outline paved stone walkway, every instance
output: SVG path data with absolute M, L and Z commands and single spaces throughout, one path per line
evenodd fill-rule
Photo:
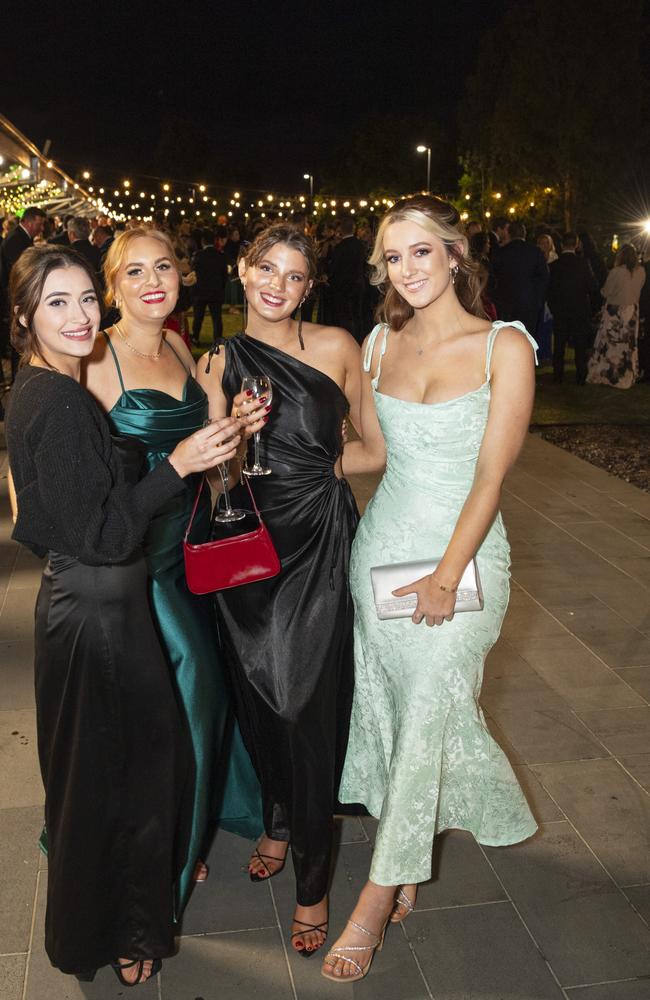
M 388 1000 L 650 1000 L 650 496 L 532 436 L 507 483 L 503 506 L 513 548 L 513 596 L 502 638 L 489 657 L 482 700 L 491 727 L 518 771 L 540 823 L 540 832 L 523 846 L 484 850 L 467 834 L 452 831 L 438 839 L 434 879 L 421 890 L 416 914 L 390 931 L 368 979 L 353 987 L 330 985 L 319 974 L 319 959 L 304 960 L 289 953 L 287 944 L 292 908 L 292 879 L 289 869 L 266 885 L 253 885 L 239 868 L 248 858 L 249 844 L 231 836 L 219 836 L 210 855 L 210 881 L 197 888 L 186 913 L 178 956 L 166 962 L 159 980 L 137 990 L 137 997 L 170 1000 L 307 1000 L 358 997 Z M 123 994 L 111 972 L 102 970 L 93 984 L 83 986 L 51 969 L 42 947 L 46 869 L 35 846 L 42 819 L 42 792 L 37 769 L 31 667 L 33 606 L 40 575 L 38 562 L 11 542 L 5 475 L 2 471 L 0 548 L 0 1000 L 112 1000 Z M 332 896 L 332 938 L 337 935 L 368 872 L 375 822 L 350 819 L 340 824 Z M 361 503 L 372 493 L 371 481 L 354 483 Z

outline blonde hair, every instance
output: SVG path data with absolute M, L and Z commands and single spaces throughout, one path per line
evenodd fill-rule
M 162 231 L 148 228 L 144 226 L 139 226 L 133 229 L 125 230 L 117 235 L 107 251 L 103 266 L 103 271 L 105 286 L 105 302 L 108 307 L 116 304 L 116 285 L 117 275 L 125 260 L 130 245 L 135 239 L 146 238 L 155 239 L 165 247 L 165 253 L 178 273 L 180 282 L 181 272 L 180 263 L 170 237 Z
M 463 231 L 458 211 L 448 202 L 432 196 L 419 195 L 399 200 L 383 217 L 378 229 L 373 250 L 369 260 L 371 268 L 370 282 L 384 290 L 384 297 L 378 308 L 377 318 L 395 330 L 400 330 L 414 314 L 414 310 L 389 281 L 384 252 L 384 238 L 387 228 L 396 222 L 405 221 L 414 222 L 443 243 L 449 255 L 458 265 L 455 281 L 455 292 L 461 304 L 469 313 L 484 318 L 486 314 L 481 302 L 482 285 L 478 264 L 470 257 L 467 237 Z

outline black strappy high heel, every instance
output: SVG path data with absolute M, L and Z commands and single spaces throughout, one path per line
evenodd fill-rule
M 141 983 L 145 962 L 152 961 L 152 966 L 150 974 L 145 981 L 146 982 L 156 976 L 162 967 L 162 961 L 159 959 L 137 959 L 132 961 L 121 963 L 118 961 L 111 963 L 111 968 L 113 969 L 120 984 L 126 987 L 132 987 Z M 126 980 L 122 974 L 122 970 L 132 968 L 137 965 L 140 966 L 137 978 L 133 981 Z
M 324 937 L 323 941 L 317 946 L 309 950 L 305 947 L 300 949 L 293 948 L 294 951 L 304 957 L 309 958 L 319 950 L 326 943 L 329 924 L 329 919 L 318 925 L 309 924 L 294 918 L 294 922 L 302 925 L 305 930 L 292 932 L 291 936 L 291 940 L 297 937 L 303 937 L 305 933 L 316 931 L 322 933 Z
M 263 882 L 273 877 L 282 871 L 286 862 L 286 854 L 284 858 L 263 854 L 256 848 L 253 855 L 265 864 L 268 874 L 263 876 L 255 872 L 249 872 L 249 877 L 252 882 Z M 276 870 L 271 872 L 266 862 L 269 860 L 276 862 L 282 862 Z

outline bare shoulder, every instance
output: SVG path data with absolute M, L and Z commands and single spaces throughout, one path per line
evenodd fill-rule
M 209 351 L 203 354 L 196 363 L 197 376 L 204 386 L 208 380 L 214 379 L 220 383 L 221 377 L 223 375 L 225 364 L 225 346 L 221 345 L 218 353 Z M 209 365 L 209 372 L 207 370 Z
M 177 332 L 165 328 L 165 340 L 172 348 L 181 360 L 187 364 L 193 372 L 195 369 L 195 364 L 193 356 L 182 338 Z
M 533 372 L 535 365 L 535 355 L 533 346 L 526 335 L 516 327 L 505 326 L 499 329 L 498 335 L 495 340 L 492 361 L 492 370 L 494 374 L 503 371 L 511 372 L 515 369 Z
M 308 338 L 309 346 L 328 354 L 335 353 L 340 357 L 343 352 L 358 355 L 359 345 L 349 332 L 343 328 L 318 324 L 303 324 L 303 336 Z

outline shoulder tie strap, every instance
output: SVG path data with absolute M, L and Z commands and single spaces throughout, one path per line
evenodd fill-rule
M 487 382 L 491 380 L 491 367 L 492 355 L 495 341 L 499 331 L 504 327 L 512 327 L 518 329 L 527 339 L 530 343 L 533 349 L 535 357 L 535 365 L 539 363 L 537 358 L 538 344 L 525 328 L 524 324 L 519 321 L 495 321 L 492 326 L 487 339 L 486 362 L 485 373 Z
M 380 323 L 374 327 L 369 336 L 363 363 L 364 372 L 370 372 L 371 368 L 373 354 L 377 338 L 383 329 L 384 335 L 382 345 L 380 351 L 378 367 L 375 377 L 373 381 L 377 382 L 381 373 L 381 363 L 386 351 L 389 328 L 388 324 Z
M 104 330 L 103 334 L 113 356 L 122 392 L 125 393 L 126 391 L 119 363 L 116 352 L 109 336 L 106 330 Z

